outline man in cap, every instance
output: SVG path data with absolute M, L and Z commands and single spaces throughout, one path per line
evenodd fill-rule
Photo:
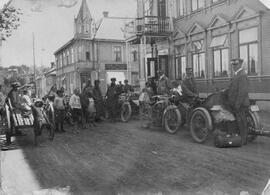
M 231 83 L 227 92 L 228 96 L 229 104 L 233 112 L 235 113 L 242 140 L 242 145 L 248 144 L 247 143 L 247 126 L 246 113 L 248 109 L 249 105 L 248 88 L 248 78 L 242 66 L 243 64 L 243 60 L 241 59 L 232 59 L 231 61 L 231 65 L 234 72 L 234 75 L 232 79 Z
M 109 118 L 110 118 L 112 122 L 114 122 L 116 118 L 116 113 L 118 101 L 119 91 L 117 86 L 115 82 L 116 82 L 116 78 L 111 78 L 111 84 L 108 88 L 106 95 L 107 99 L 107 102 L 106 102 L 109 114 Z
M 161 95 L 169 94 L 170 89 L 171 87 L 170 82 L 168 78 L 165 74 L 163 70 L 160 70 L 159 73 L 159 77 L 157 89 L 157 93 Z
M 132 86 L 128 84 L 128 80 L 126 79 L 125 78 L 124 83 L 123 89 L 124 93 L 133 92 L 134 92 L 134 90 Z
M 186 97 L 187 97 L 187 101 L 188 100 L 193 97 L 197 97 L 198 96 L 196 84 L 193 77 L 193 69 L 191 68 L 186 68 L 186 76 L 183 81 L 182 84 L 183 92 Z

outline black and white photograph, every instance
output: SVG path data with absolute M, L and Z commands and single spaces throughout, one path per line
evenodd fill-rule
M 0 195 L 270 195 L 270 0 L 0 0 Z

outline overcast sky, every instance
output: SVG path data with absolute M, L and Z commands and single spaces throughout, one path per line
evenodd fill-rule
M 35 37 L 36 65 L 42 65 L 49 66 L 54 59 L 53 53 L 61 46 L 73 37 L 74 29 L 74 18 L 77 14 L 82 0 L 13 0 L 13 5 L 18 8 L 21 8 L 23 13 L 21 20 L 21 24 L 18 30 L 14 31 L 11 37 L 2 43 L 2 65 L 5 66 L 25 64 L 31 66 L 33 65 L 33 49 L 32 34 L 34 31 Z M 96 20 L 102 18 L 102 11 L 109 11 L 109 16 L 136 17 L 136 0 L 87 0 L 88 6 L 92 15 Z M 6 0 L 0 0 L 0 6 Z

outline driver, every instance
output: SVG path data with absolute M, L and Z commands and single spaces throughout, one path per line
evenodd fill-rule
M 247 143 L 247 128 L 246 111 L 247 111 L 249 107 L 248 86 L 248 78 L 242 66 L 243 64 L 243 60 L 241 59 L 232 59 L 231 61 L 231 65 L 234 72 L 234 75 L 232 79 L 231 83 L 227 92 L 229 105 L 236 117 L 242 140 L 242 145 L 246 145 Z
M 181 84 L 183 92 L 184 100 L 182 101 L 189 103 L 189 104 L 193 102 L 193 99 L 198 97 L 197 89 L 196 84 L 193 77 L 193 69 L 191 68 L 186 68 L 186 77 L 184 79 Z

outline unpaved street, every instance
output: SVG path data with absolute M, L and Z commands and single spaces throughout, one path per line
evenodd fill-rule
M 260 194 L 270 177 L 270 138 L 259 137 L 255 142 L 241 148 L 225 149 L 218 149 L 214 147 L 211 141 L 204 145 L 195 144 L 186 129 L 179 132 L 175 135 L 170 135 L 160 128 L 144 129 L 140 127 L 139 121 L 134 120 L 128 123 L 99 123 L 98 127 L 83 131 L 78 135 L 74 135 L 69 132 L 62 134 L 57 134 L 53 143 L 44 139 L 39 147 L 33 147 L 30 131 L 27 137 L 22 137 L 17 141 L 20 147 L 16 150 L 2 151 L 1 156 L 1 162 L 2 190 L 10 194 L 29 194 L 36 190 L 70 186 L 71 191 L 75 194 L 148 194 L 160 193 L 167 194 L 202 195 L 212 194 L 216 192 L 225 192 L 232 195 L 238 194 L 242 191 L 247 191 L 252 195 Z M 267 122 L 269 116 L 265 115 L 263 122 Z

